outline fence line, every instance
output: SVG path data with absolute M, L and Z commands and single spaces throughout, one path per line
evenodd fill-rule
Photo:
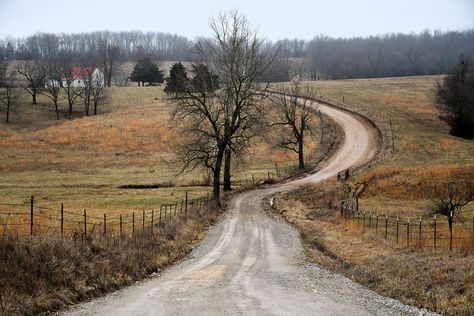
M 102 216 L 91 215 L 86 208 L 79 212 L 66 211 L 62 202 L 58 209 L 36 205 L 34 196 L 30 196 L 30 203 L 17 204 L 7 203 L 0 203 L 0 234 L 21 236 L 34 235 L 72 235 L 79 235 L 86 236 L 99 231 L 104 235 L 114 234 L 116 233 L 123 237 L 127 233 L 132 235 L 138 231 L 152 230 L 156 227 L 163 227 L 166 223 L 171 221 L 181 214 L 192 212 L 198 212 L 210 203 L 210 195 L 190 199 L 186 191 L 185 198 L 178 203 L 162 204 L 150 210 L 131 211 L 126 215 L 122 214 L 114 215 L 104 212 Z
M 340 217 L 343 218 L 347 225 L 354 230 L 369 234 L 376 238 L 386 240 L 400 246 L 415 248 L 439 250 L 437 249 L 451 250 L 474 251 L 474 214 L 469 220 L 461 222 L 454 223 L 451 231 L 446 218 L 434 216 L 432 217 L 406 217 L 384 215 L 369 213 L 358 211 L 349 205 L 341 204 L 340 213 Z

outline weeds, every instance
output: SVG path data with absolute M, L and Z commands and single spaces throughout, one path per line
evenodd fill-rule
M 34 315 L 39 313 L 55 311 L 77 302 L 89 299 L 133 283 L 161 270 L 169 264 L 186 255 L 191 249 L 192 244 L 198 241 L 206 227 L 213 223 L 218 213 L 216 209 L 205 209 L 199 213 L 191 212 L 181 215 L 165 224 L 161 229 L 138 231 L 131 235 L 127 235 L 122 238 L 105 237 L 98 233 L 92 233 L 88 236 L 76 235 L 62 239 L 56 236 L 33 236 L 25 238 L 5 235 L 0 238 L 0 304 L 4 315 Z

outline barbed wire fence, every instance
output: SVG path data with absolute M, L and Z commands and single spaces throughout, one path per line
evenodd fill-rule
M 347 203 L 347 205 L 341 204 L 340 211 L 340 216 L 351 229 L 366 234 L 371 235 L 373 238 L 385 240 L 395 245 L 411 248 L 438 250 L 447 250 L 474 251 L 474 214 L 464 214 L 465 220 L 453 223 L 452 229 L 450 229 L 447 219 L 442 216 L 420 216 L 416 217 L 387 215 L 378 213 L 358 211 L 353 207 L 354 203 Z

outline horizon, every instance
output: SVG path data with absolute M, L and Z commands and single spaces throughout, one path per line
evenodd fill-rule
M 278 38 L 274 40 L 266 39 L 272 43 L 276 43 L 283 40 L 301 40 L 308 42 L 319 36 L 326 36 L 332 39 L 338 39 L 347 40 L 361 38 L 365 38 L 378 37 L 382 38 L 387 36 L 398 35 L 411 35 L 418 36 L 424 33 L 424 32 L 428 32 L 432 35 L 437 32 L 439 32 L 443 34 L 455 32 L 460 32 L 458 33 L 474 31 L 474 27 L 467 27 L 469 28 L 449 29 L 445 30 L 437 29 L 425 29 L 418 32 L 392 32 L 376 34 L 371 34 L 363 36 L 339 37 L 331 36 L 327 34 L 316 34 L 312 37 L 308 39 L 298 38 Z M 78 34 L 90 34 L 104 32 L 117 33 L 126 32 L 140 32 L 144 34 L 149 33 L 159 33 L 168 34 L 176 36 L 184 37 L 191 41 L 195 39 L 182 34 L 157 30 L 136 30 L 138 29 L 122 30 L 113 31 L 111 30 L 103 29 L 101 30 L 88 31 L 80 32 L 47 32 L 37 31 L 33 33 L 22 36 L 14 37 L 16 36 L 7 35 L 3 37 L 0 37 L 0 40 L 17 39 L 25 39 L 32 36 L 39 34 L 69 35 Z
M 89 33 L 105 30 L 113 32 L 127 31 L 160 32 L 180 35 L 192 40 L 199 36 L 210 36 L 208 21 L 220 11 L 236 9 L 246 16 L 253 27 L 257 28 L 259 36 L 273 42 L 283 39 L 300 39 L 308 41 L 318 35 L 323 35 L 333 38 L 351 38 L 377 36 L 393 34 L 418 34 L 426 30 L 446 32 L 470 30 L 474 28 L 474 2 L 469 0 L 441 1 L 420 0 L 413 3 L 407 0 L 383 2 L 364 0 L 354 3 L 341 0 L 331 2 L 295 0 L 290 7 L 284 3 L 273 3 L 267 0 L 255 4 L 249 0 L 236 1 L 230 0 L 219 1 L 215 0 L 199 3 L 188 0 L 171 3 L 156 3 L 151 0 L 145 0 L 134 6 L 123 0 L 114 1 L 108 0 L 101 1 L 85 0 L 73 12 L 69 5 L 53 0 L 44 0 L 41 6 L 33 6 L 30 0 L 1 0 L 0 5 L 0 38 L 23 38 L 39 33 Z M 184 13 L 177 8 L 188 8 Z M 17 23 L 20 19 L 29 23 Z

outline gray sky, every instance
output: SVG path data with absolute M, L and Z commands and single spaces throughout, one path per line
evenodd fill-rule
M 154 0 L 0 0 L 0 38 L 10 35 L 15 37 L 29 35 L 39 31 L 44 32 L 85 32 L 101 30 L 121 31 L 126 30 L 158 31 L 175 33 L 193 38 L 198 35 L 209 35 L 208 20 L 220 10 L 238 9 L 247 16 L 253 26 L 257 27 L 261 36 L 271 40 L 286 38 L 310 39 L 319 33 L 335 37 L 348 37 L 374 35 L 392 32 L 419 32 L 425 29 L 438 30 L 461 30 L 474 27 L 474 0 L 345 0 L 292 0 L 288 1 L 254 0 Z

